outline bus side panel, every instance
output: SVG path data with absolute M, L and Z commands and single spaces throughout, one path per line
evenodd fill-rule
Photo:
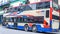
M 36 25 L 37 27 L 37 31 L 42 32 L 51 32 L 52 29 L 50 28 L 45 28 L 40 25 Z
M 13 23 L 9 23 L 5 26 L 7 26 L 7 28 L 14 28 L 14 24 Z
M 25 26 L 17 26 L 17 29 L 22 29 L 23 31 L 24 27 Z

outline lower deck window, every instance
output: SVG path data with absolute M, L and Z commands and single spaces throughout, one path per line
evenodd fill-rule
M 7 18 L 4 20 L 9 20 L 5 22 L 12 22 L 23 23 L 43 23 L 44 21 L 44 16 L 36 16 L 34 17 L 30 17 L 24 18 L 20 17 L 12 18 Z
M 52 16 L 53 19 L 59 20 L 59 16 L 53 15 Z
M 4 16 L 3 21 L 4 22 L 6 22 L 6 18 Z
M 38 16 L 40 17 L 34 17 L 22 18 L 17 19 L 17 22 L 24 23 L 43 23 L 44 21 L 44 17 L 42 16 Z

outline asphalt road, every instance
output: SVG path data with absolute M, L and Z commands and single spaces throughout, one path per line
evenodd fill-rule
M 10 29 L 0 26 L 0 34 L 59 34 L 60 32 L 56 33 L 42 33 L 36 32 L 38 33 L 30 32 L 31 31 L 27 32 L 19 30 Z

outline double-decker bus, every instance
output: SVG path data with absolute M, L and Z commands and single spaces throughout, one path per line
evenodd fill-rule
M 3 15 L 3 21 L 2 25 L 8 28 L 19 29 L 27 31 L 30 30 L 34 32 L 38 31 L 41 32 L 58 32 L 59 30 L 59 12 L 57 11 L 58 9 L 57 10 L 58 4 L 57 5 L 54 1 L 50 0 L 49 1 L 45 1 L 33 3 L 28 4 L 19 6 L 11 9 L 12 10 L 8 10 L 8 12 Z M 55 10 L 55 8 L 56 8 L 56 9 Z

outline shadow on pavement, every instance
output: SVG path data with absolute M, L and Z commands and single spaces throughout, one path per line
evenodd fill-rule
M 55 32 L 56 33 L 51 33 L 41 32 L 37 32 L 37 33 L 48 34 L 58 34 Z
M 58 34 L 56 33 L 52 33 L 40 32 L 34 32 L 37 33 L 48 34 Z M 15 29 L 13 30 L 18 30 L 23 31 L 25 30 Z M 13 29 L 11 28 L 6 28 L 9 29 Z M 27 32 L 31 32 L 33 31 L 29 31 Z
M 41 32 L 37 32 L 37 33 L 48 34 L 58 34 L 56 33 L 51 33 Z

